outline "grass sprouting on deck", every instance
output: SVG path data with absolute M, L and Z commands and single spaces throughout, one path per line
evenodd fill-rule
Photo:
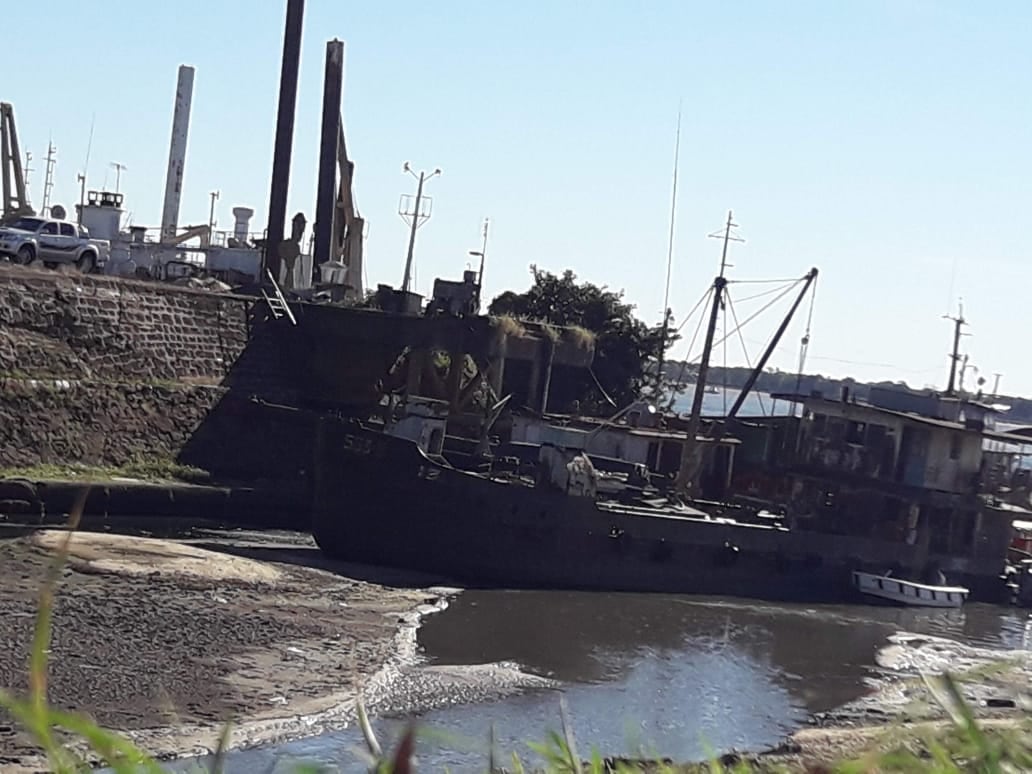
M 529 742 L 526 747 L 540 761 L 530 765 L 515 751 L 507 757 L 497 755 L 493 727 L 482 767 L 485 772 L 568 774 L 587 772 L 594 774 L 768 774 L 791 771 L 832 774 L 870 774 L 874 772 L 904 772 L 916 774 L 958 774 L 965 772 L 1000 774 L 1032 771 L 1032 719 L 1010 724 L 980 724 L 964 700 L 956 681 L 947 675 L 925 678 L 928 688 L 950 719 L 947 724 L 922 724 L 916 727 L 888 726 L 871 735 L 868 751 L 856 758 L 829 764 L 782 763 L 776 757 L 728 755 L 705 763 L 678 764 L 668 760 L 637 760 L 604 758 L 596 749 L 587 759 L 581 758 L 564 699 L 560 699 L 561 732 L 551 732 L 543 742 Z M 48 664 L 55 596 L 89 489 L 84 489 L 71 513 L 67 532 L 51 563 L 41 587 L 29 662 L 29 696 L 19 698 L 0 688 L 0 708 L 25 730 L 45 755 L 50 772 L 70 774 L 88 771 L 98 761 L 118 774 L 157 774 L 164 769 L 151 757 L 122 736 L 103 729 L 83 714 L 50 707 L 47 698 Z M 377 740 L 359 696 L 358 721 L 367 747 L 367 770 L 379 774 L 409 774 L 415 770 L 414 756 L 419 730 L 412 722 L 393 749 L 385 751 Z M 210 767 L 199 771 L 222 772 L 232 728 L 224 726 Z M 300 763 L 296 773 L 326 771 L 322 766 Z

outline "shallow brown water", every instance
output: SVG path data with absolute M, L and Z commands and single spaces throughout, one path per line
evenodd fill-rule
M 426 619 L 418 639 L 429 664 L 516 663 L 522 670 L 557 680 L 568 702 L 582 755 L 595 746 L 607 754 L 630 754 L 643 750 L 683 759 L 697 759 L 717 750 L 764 748 L 806 722 L 809 714 L 828 710 L 862 695 L 875 672 L 874 657 L 893 632 L 910 631 L 957 639 L 966 643 L 1010 649 L 1032 647 L 1032 629 L 1025 611 L 980 605 L 957 611 L 911 610 L 885 607 L 788 605 L 683 596 L 516 591 L 474 591 L 461 593 L 444 612 Z M 484 771 L 489 730 L 493 723 L 499 749 L 530 755 L 525 743 L 560 727 L 557 692 L 539 691 L 501 700 L 466 704 L 463 692 L 435 697 L 440 706 L 430 709 L 418 706 L 426 694 L 402 685 L 391 706 L 376 707 L 381 716 L 376 725 L 385 738 L 397 734 L 411 716 L 433 731 L 420 741 L 421 770 Z M 359 763 L 352 751 L 359 741 L 354 732 L 345 732 L 233 756 L 229 771 L 290 771 L 289 760 L 314 759 L 350 770 Z

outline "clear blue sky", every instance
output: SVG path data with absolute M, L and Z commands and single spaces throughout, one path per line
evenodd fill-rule
M 808 367 L 823 373 L 944 385 L 951 328 L 942 317 L 951 296 L 963 295 L 973 335 L 963 343 L 982 375 L 1003 372 L 1002 391 L 1032 394 L 1032 365 L 1025 349 L 1031 323 L 1028 215 L 1032 205 L 1030 74 L 1032 70 L 1032 5 L 1017 0 L 992 3 L 908 0 L 753 2 L 428 2 L 354 3 L 308 0 L 289 209 L 313 217 L 324 42 L 336 36 L 348 42 L 344 110 L 350 151 L 357 165 L 356 199 L 368 223 L 367 282 L 400 284 L 407 232 L 396 212 L 399 195 L 414 188 L 401 163 L 445 170 L 430 186 L 435 212 L 417 240 L 417 291 L 428 292 L 434 276 L 459 277 L 487 215 L 492 221 L 485 294 L 527 287 L 531 263 L 625 291 L 643 318 L 658 322 L 662 306 L 674 133 L 678 102 L 684 109 L 672 308 L 686 314 L 716 270 L 720 244 L 707 238 L 732 208 L 747 244 L 734 246 L 732 278 L 797 277 L 814 264 L 821 269 Z M 241 0 L 85 3 L 51 0 L 45 26 L 32 3 L 5 8 L 5 56 L 0 99 L 13 102 L 23 145 L 34 154 L 31 190 L 38 206 L 47 139 L 58 147 L 54 203 L 74 204 L 92 117 L 96 124 L 89 165 L 90 188 L 113 187 L 112 160 L 127 165 L 121 184 L 136 224 L 159 223 L 177 65 L 197 67 L 181 223 L 206 223 L 210 190 L 220 189 L 219 224 L 228 228 L 234 204 L 254 206 L 256 228 L 265 225 L 285 5 Z M 793 370 L 801 331 L 796 325 L 772 364 Z M 753 356 L 777 320 L 768 314 L 745 334 Z M 761 302 L 741 303 L 740 317 Z M 734 346 L 729 361 L 744 359 Z

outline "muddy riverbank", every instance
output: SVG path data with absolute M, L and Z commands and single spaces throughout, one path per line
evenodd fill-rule
M 751 756 L 757 763 L 797 765 L 849 756 L 939 723 L 947 716 L 918 674 L 949 669 L 960 674 L 962 690 L 987 723 L 1015 724 L 1027 713 L 1031 665 L 1024 640 L 979 621 L 992 614 L 980 606 L 939 625 L 910 611 L 879 613 L 863 608 L 817 609 L 651 595 L 614 598 L 543 592 L 466 592 L 456 597 L 436 580 L 328 562 L 302 533 L 185 525 L 105 519 L 109 531 L 76 534 L 57 600 L 49 696 L 54 705 L 86 711 L 107 728 L 125 733 L 156 756 L 200 755 L 213 748 L 224 722 L 233 721 L 233 747 L 244 748 L 330 733 L 292 747 L 263 747 L 258 757 L 294 750 L 303 759 L 336 760 L 336 750 L 356 742 L 337 733 L 354 719 L 355 698 L 361 690 L 372 713 L 397 720 L 419 715 L 431 731 L 457 717 L 488 715 L 501 705 L 521 714 L 539 702 L 555 704 L 555 695 L 540 688 L 563 688 L 587 746 L 616 740 L 612 733 L 593 739 L 606 726 L 590 714 L 595 703 L 645 722 L 657 700 L 648 676 L 658 668 L 668 709 L 678 691 L 709 708 L 689 724 L 696 737 L 710 715 L 744 718 L 726 687 L 732 684 L 765 714 L 781 717 L 783 702 L 766 699 L 809 694 L 810 676 L 826 681 L 865 680 L 849 702 L 840 687 L 824 687 L 815 707 L 804 701 L 811 723 L 769 753 Z M 40 581 L 59 533 L 0 527 L 0 674 L 0 685 L 22 692 Z M 31 743 L 0 718 L 0 769 L 38 763 Z M 499 720 L 500 733 L 513 728 L 520 744 L 544 738 L 515 714 Z M 758 749 L 710 731 L 705 733 L 719 748 Z M 228 771 L 250 771 L 256 758 L 247 753 L 231 757 Z M 990 648 L 949 641 L 952 635 L 981 633 Z M 691 752 L 665 744 L 655 747 L 683 761 L 696 759 Z M 924 633 L 888 635 L 910 624 Z M 529 691 L 509 705 L 496 699 Z M 448 611 L 423 619 L 448 601 Z M 698 675 L 682 662 L 698 660 Z M 798 728 L 804 714 L 782 729 Z
M 356 696 L 363 690 L 374 702 L 397 670 L 414 660 L 415 632 L 420 616 L 440 608 L 446 589 L 396 587 L 352 579 L 331 567 L 313 568 L 292 563 L 298 552 L 315 551 L 297 535 L 294 545 L 276 545 L 268 541 L 222 540 L 215 550 L 179 541 L 83 532 L 74 535 L 71 554 L 58 589 L 50 656 L 49 699 L 54 706 L 89 713 L 101 726 L 123 733 L 157 757 L 175 757 L 213 750 L 224 723 L 232 723 L 231 745 L 238 747 L 313 734 L 336 727 L 353 716 Z M 27 688 L 27 663 L 41 582 L 61 532 L 6 528 L 0 536 L 0 684 L 22 696 Z M 0 722 L 0 769 L 35 768 L 41 763 L 33 743 L 7 720 Z M 283 551 L 284 562 L 245 556 L 253 550 Z
M 956 730 L 965 723 L 960 705 L 940 677 L 948 672 L 958 696 L 979 725 L 988 735 L 1008 735 L 1026 750 L 1032 750 L 1032 652 L 1025 650 L 1003 650 L 971 646 L 941 637 L 904 632 L 891 636 L 888 643 L 877 655 L 878 670 L 872 678 L 869 694 L 828 712 L 817 713 L 810 720 L 810 726 L 795 733 L 775 749 L 747 758 L 762 767 L 786 766 L 798 769 L 902 749 L 929 754 L 929 741 Z

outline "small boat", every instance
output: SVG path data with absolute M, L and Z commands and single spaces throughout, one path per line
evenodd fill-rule
M 962 606 L 970 593 L 966 587 L 923 584 L 895 577 L 890 574 L 884 575 L 853 571 L 853 585 L 862 594 L 905 605 L 929 607 L 954 608 Z

